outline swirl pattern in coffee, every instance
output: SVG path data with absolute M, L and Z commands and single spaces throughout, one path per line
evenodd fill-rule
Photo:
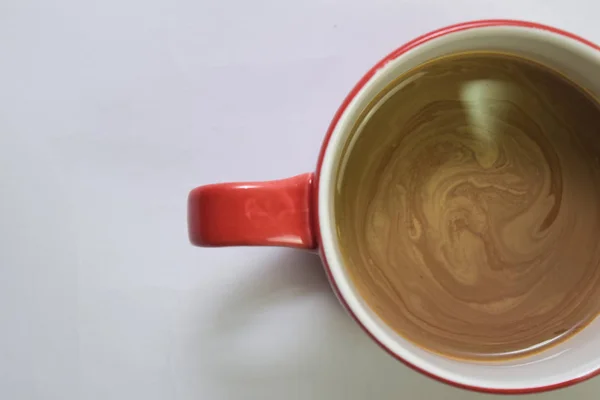
M 375 312 L 400 335 L 433 352 L 464 359 L 507 359 L 537 352 L 567 338 L 590 322 L 600 311 L 600 109 L 596 101 L 581 88 L 549 68 L 518 57 L 491 53 L 470 53 L 435 60 L 410 71 L 384 90 L 364 111 L 345 149 L 337 181 L 336 220 L 341 248 L 354 285 Z

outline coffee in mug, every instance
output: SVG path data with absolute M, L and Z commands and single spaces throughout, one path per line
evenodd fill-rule
M 490 52 L 471 52 L 434 59 L 400 76 L 377 95 L 360 116 L 344 149 L 337 179 L 335 217 L 342 254 L 353 281 L 366 302 L 395 331 L 421 347 L 447 356 L 468 359 L 506 359 L 540 351 L 572 335 L 592 320 L 600 310 L 600 107 L 596 99 L 576 84 L 547 66 L 520 57 Z

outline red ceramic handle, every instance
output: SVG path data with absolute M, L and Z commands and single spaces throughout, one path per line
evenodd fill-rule
M 307 173 L 287 179 L 263 182 L 227 183 L 202 186 L 191 191 L 188 201 L 188 224 L 190 241 L 196 246 L 236 246 L 249 245 L 282 246 L 300 248 L 315 248 L 316 242 L 312 227 L 311 202 L 313 173 Z

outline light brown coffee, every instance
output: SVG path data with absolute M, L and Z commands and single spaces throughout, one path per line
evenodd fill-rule
M 591 321 L 600 312 L 600 106 L 589 94 L 553 70 L 518 57 L 491 53 L 470 53 L 434 60 L 409 72 L 387 87 L 363 113 L 343 153 L 342 169 L 338 172 L 335 215 L 343 256 L 355 286 L 374 311 L 399 334 L 427 350 L 453 357 L 478 360 L 503 359 L 532 354 L 568 337 Z

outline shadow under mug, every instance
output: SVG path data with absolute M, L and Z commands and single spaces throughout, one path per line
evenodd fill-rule
M 406 340 L 394 331 L 372 311 L 353 285 L 344 267 L 334 221 L 334 185 L 343 147 L 362 110 L 391 82 L 405 72 L 431 59 L 466 51 L 498 51 L 522 56 L 554 68 L 595 95 L 600 97 L 600 47 L 573 34 L 552 27 L 529 22 L 509 20 L 484 20 L 458 24 L 437 30 L 415 39 L 389 54 L 364 75 L 346 98 L 335 115 L 325 137 L 318 160 L 316 171 L 277 181 L 216 184 L 198 187 L 190 193 L 188 203 L 189 236 L 192 243 L 199 246 L 228 246 L 251 245 L 280 246 L 318 250 L 335 293 L 353 318 L 373 340 L 394 357 L 414 369 L 448 384 L 473 390 L 497 393 L 532 393 L 564 387 L 587 379 L 600 373 L 600 319 L 595 320 L 571 338 L 543 352 L 519 359 L 492 363 L 458 360 L 432 353 Z

